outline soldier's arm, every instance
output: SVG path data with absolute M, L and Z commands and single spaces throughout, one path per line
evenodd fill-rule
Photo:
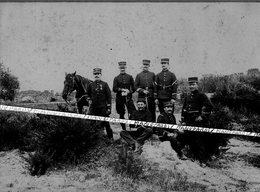
M 177 96 L 177 79 L 174 73 L 172 73 L 172 83 L 174 83 L 172 89 L 172 99 L 176 100 Z
M 87 88 L 87 91 L 86 96 L 87 100 L 91 100 L 91 84 L 92 84 L 91 82 Z
M 154 91 L 155 88 L 155 73 L 152 73 L 152 78 L 153 82 L 152 87 Z
M 106 92 L 107 104 L 107 108 L 110 109 L 111 109 L 111 99 L 112 101 L 111 91 L 108 84 L 106 82 L 105 86 L 106 84 Z
M 147 111 L 147 116 L 146 121 L 148 122 L 152 122 L 152 116 L 151 112 Z
M 154 126 L 153 131 L 154 133 L 160 136 L 161 135 L 163 134 L 163 129 L 155 127 Z M 157 123 L 166 123 L 164 116 L 160 114 L 157 119 Z
M 157 83 L 158 85 L 159 81 L 158 75 L 155 76 L 154 87 L 154 99 L 158 99 L 158 88 Z
M 157 123 L 165 123 L 165 119 L 163 115 L 160 114 L 157 119 Z
M 115 77 L 113 81 L 113 90 L 116 94 L 117 93 L 119 92 L 118 83 L 117 77 Z
M 141 92 L 142 88 L 140 88 L 140 77 L 138 73 L 137 76 L 136 75 L 134 86 L 136 91 L 139 93 Z
M 185 96 L 183 105 L 181 115 L 181 120 L 183 121 L 186 114 L 186 110 L 187 100 L 187 96 Z
M 137 116 L 136 111 L 134 111 L 130 117 L 131 120 L 136 120 L 137 119 L 136 114 Z M 130 128 L 134 128 L 138 126 L 131 124 L 130 125 L 129 124 Z
M 134 84 L 134 80 L 132 76 L 130 74 L 130 85 L 132 86 L 130 86 L 132 90 L 131 89 L 132 93 L 134 93 L 136 89 L 135 88 Z
M 202 116 L 206 116 L 210 115 L 211 112 L 213 108 L 213 106 L 209 98 L 204 94 L 202 94 L 203 107 Z

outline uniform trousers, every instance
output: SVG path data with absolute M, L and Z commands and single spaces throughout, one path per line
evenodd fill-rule
M 110 115 L 107 115 L 106 111 L 107 113 L 107 111 L 106 107 L 101 107 L 97 108 L 93 107 L 90 114 L 91 115 L 100 116 L 107 117 Z M 111 138 L 109 139 L 113 138 L 113 132 L 110 126 L 109 122 L 102 121 L 101 123 L 100 121 L 100 126 L 103 127 L 107 128 L 106 129 L 106 131 L 108 138 Z
M 134 104 L 132 98 L 128 98 L 124 96 L 116 96 L 116 110 L 120 117 L 120 119 L 124 119 L 125 111 L 125 106 L 126 106 L 128 113 L 128 117 L 130 120 L 131 116 L 131 115 L 136 109 Z M 122 129 L 125 130 L 126 128 L 125 129 L 125 124 L 121 123 Z
M 121 138 L 122 138 L 130 145 L 132 145 L 136 143 L 137 142 L 142 145 L 144 144 L 145 140 L 149 139 L 152 136 L 153 132 L 151 128 L 146 128 L 140 127 L 135 131 L 126 131 L 124 130 L 120 132 L 120 134 Z

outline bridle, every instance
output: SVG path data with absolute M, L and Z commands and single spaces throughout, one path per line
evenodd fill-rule
M 75 88 L 75 83 L 76 81 L 75 80 L 76 76 L 74 75 L 72 75 L 72 87 L 71 85 L 72 88 L 69 87 L 67 92 L 67 96 L 68 96 L 75 90 L 74 86 Z M 66 99 L 68 98 L 64 99 L 67 104 L 71 106 L 72 106 L 71 102 Z
M 67 94 L 68 97 L 74 90 L 78 88 L 79 90 L 79 85 L 77 83 L 76 79 L 76 75 L 72 75 L 72 89 L 69 90 Z M 88 95 L 86 94 L 82 95 L 76 102 L 78 104 L 81 100 L 82 99 L 86 96 Z M 66 99 L 65 101 L 68 105 L 72 106 L 71 102 Z

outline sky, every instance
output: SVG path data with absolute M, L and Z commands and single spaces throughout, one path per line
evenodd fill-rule
M 142 59 L 151 59 L 151 71 L 158 74 L 161 70 L 160 59 L 166 57 L 170 58 L 170 70 L 174 72 L 177 78 L 186 78 L 190 76 L 200 76 L 206 74 L 228 74 L 242 72 L 246 73 L 249 68 L 259 68 L 260 52 L 260 3 L 147 3 L 67 3 L 26 3 L 0 3 L 0 61 L 19 79 L 21 90 L 47 90 L 62 91 L 66 72 L 71 73 L 75 71 L 82 76 L 93 79 L 92 71 L 94 67 L 102 67 L 103 80 L 108 82 L 109 86 L 112 87 L 113 78 L 119 73 L 118 66 L 118 61 L 127 61 L 127 72 L 134 77 L 141 71 Z

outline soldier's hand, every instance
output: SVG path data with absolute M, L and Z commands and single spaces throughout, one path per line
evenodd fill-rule
M 126 94 L 128 95 L 130 93 L 129 89 L 125 89 Z
M 149 91 L 148 90 L 144 90 L 143 93 L 145 94 L 149 94 Z
M 109 115 L 111 114 L 111 109 L 107 109 L 106 114 Z
M 155 104 L 158 105 L 159 103 L 158 99 L 155 99 Z
M 203 120 L 201 116 L 199 116 L 194 120 L 197 122 L 202 121 Z
M 92 100 L 90 98 L 88 101 L 89 105 L 92 105 Z
M 174 103 L 177 101 L 175 99 L 171 99 L 171 102 Z

